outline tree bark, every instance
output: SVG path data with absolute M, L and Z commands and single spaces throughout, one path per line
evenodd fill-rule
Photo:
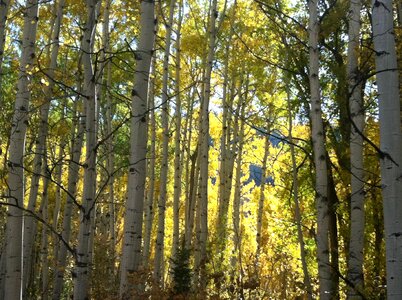
M 393 24 L 393 8 L 391 0 L 374 1 L 372 11 L 373 38 L 375 53 L 376 74 L 378 90 L 380 129 L 380 148 L 382 152 L 380 154 L 381 172 L 382 192 L 383 199 L 386 252 L 387 294 L 387 300 L 402 299 L 402 212 L 401 165 L 402 161 L 401 156 L 401 142 L 399 83 L 395 44 L 395 40 Z
M 28 123 L 30 94 L 29 85 L 31 81 L 29 74 L 32 70 L 34 65 L 36 36 L 38 16 L 38 0 L 27 0 L 26 2 L 21 54 L 15 106 L 11 129 L 8 163 L 8 178 L 7 182 L 8 186 L 9 205 L 8 209 L 6 233 L 6 254 L 5 299 L 21 299 L 22 282 L 23 278 L 22 265 L 23 216 L 21 208 L 24 208 L 24 169 L 25 137 Z
M 318 269 L 319 283 L 319 295 L 320 299 L 332 299 L 336 292 L 332 286 L 332 275 L 329 257 L 329 217 L 327 187 L 328 189 L 327 176 L 327 167 L 323 123 L 322 118 L 319 73 L 319 60 L 318 37 L 319 30 L 318 11 L 318 0 L 311 0 L 308 2 L 309 14 L 309 26 L 308 30 L 309 34 L 309 75 L 311 99 L 310 106 L 310 112 L 312 131 L 312 139 L 314 156 L 315 170 L 316 203 L 317 209 L 317 248 Z
M 300 209 L 299 198 L 299 183 L 297 171 L 297 166 L 295 149 L 293 137 L 293 121 L 289 95 L 289 90 L 287 91 L 288 101 L 288 106 L 289 128 L 289 145 L 291 153 L 292 166 L 293 188 L 293 196 L 295 208 L 295 218 L 297 226 L 298 241 L 300 248 L 300 257 L 304 276 L 303 280 L 308 300 L 313 300 L 313 290 L 311 282 L 311 278 L 308 269 L 306 252 L 302 228 L 302 218 Z
M 176 33 L 176 42 L 175 46 L 176 50 L 175 89 L 176 100 L 175 117 L 175 131 L 174 142 L 175 146 L 174 155 L 174 180 L 173 211 L 173 229 L 172 256 L 175 260 L 179 248 L 180 228 L 179 217 L 180 219 L 180 200 L 182 188 L 182 155 L 181 144 L 182 146 L 181 133 L 182 128 L 181 124 L 182 120 L 181 116 L 182 112 L 181 93 L 180 89 L 181 79 L 180 75 L 181 69 L 181 28 L 183 16 L 183 1 L 180 0 L 178 8 L 178 17 Z
M 211 94 L 211 76 L 215 53 L 216 28 L 217 10 L 217 0 L 212 0 L 210 9 L 209 34 L 209 41 L 207 61 L 203 85 L 204 89 L 203 90 L 200 117 L 200 155 L 199 165 L 200 173 L 199 200 L 200 220 L 200 233 L 198 242 L 200 251 L 200 260 L 199 265 L 195 267 L 199 273 L 199 280 L 201 297 L 205 294 L 206 284 L 207 245 L 208 233 L 208 190 L 209 176 L 208 171 L 209 161 L 209 105 Z
M 121 263 L 120 292 L 120 296 L 124 299 L 129 298 L 131 293 L 131 286 L 129 277 L 135 274 L 141 265 L 142 258 L 141 253 L 143 216 L 144 196 L 146 169 L 147 133 L 147 98 L 151 59 L 153 54 L 153 50 L 155 31 L 155 23 L 154 8 L 155 4 L 153 0 L 143 0 L 141 3 L 141 12 L 139 48 L 136 55 L 137 59 L 136 74 L 132 96 L 132 112 L 130 142 L 131 147 L 130 156 L 130 164 L 128 184 L 128 197 L 126 203 L 126 209 L 124 223 L 124 232 Z
M 59 36 L 62 19 L 63 16 L 64 0 L 60 0 L 56 5 L 57 9 L 52 35 L 50 43 L 52 46 L 49 53 L 50 59 L 49 67 L 46 75 L 47 75 L 49 82 L 45 89 L 45 93 L 44 102 L 40 109 L 40 121 L 33 164 L 33 174 L 31 180 L 31 185 L 27 209 L 30 211 L 35 212 L 38 194 L 39 184 L 41 176 L 46 174 L 41 174 L 42 166 L 46 158 L 45 156 L 46 138 L 48 134 L 48 122 L 49 112 L 54 85 L 54 77 L 57 66 L 57 59 L 59 51 Z M 23 255 L 24 263 L 23 274 L 24 272 L 23 281 L 24 297 L 25 297 L 30 284 L 30 278 L 32 263 L 32 255 L 36 234 L 37 220 L 32 216 L 26 214 L 24 221 L 24 234 Z
M 69 242 L 71 234 L 71 221 L 73 212 L 74 202 L 76 202 L 77 186 L 79 179 L 79 164 L 81 156 L 84 137 L 86 120 L 85 119 L 85 112 L 77 112 L 78 103 L 77 99 L 74 111 L 74 118 L 77 120 L 72 129 L 72 144 L 71 148 L 70 161 L 68 165 L 68 173 L 67 194 L 66 203 L 64 207 L 62 231 L 61 235 L 64 241 Z M 63 288 L 64 276 L 67 265 L 67 249 L 64 243 L 59 243 L 59 249 L 57 252 L 57 260 L 56 269 L 54 277 L 53 294 L 52 299 L 56 300 L 60 299 Z M 79 70 L 78 75 L 78 84 L 80 84 L 81 78 Z M 79 93 L 81 92 L 81 88 L 79 88 Z
M 351 186 L 351 221 L 348 269 L 348 277 L 354 287 L 349 289 L 348 294 L 348 299 L 359 300 L 363 299 L 360 294 L 364 288 L 363 266 L 364 232 L 364 225 L 365 221 L 364 210 L 364 201 L 365 197 L 364 186 L 363 144 L 363 138 L 361 134 L 364 132 L 364 113 L 362 91 L 362 80 L 358 63 L 360 51 L 360 32 L 361 24 L 360 11 L 363 3 L 359 0 L 351 0 L 349 8 L 349 21 L 348 62 L 347 71 L 350 108 L 351 127 L 350 150 Z
M 163 67 L 162 90 L 162 128 L 163 132 L 162 145 L 162 157 L 160 175 L 160 191 L 158 203 L 158 225 L 155 249 L 154 270 L 154 278 L 158 284 L 163 287 L 164 253 L 165 221 L 166 202 L 167 194 L 167 186 L 168 182 L 167 178 L 168 172 L 168 157 L 169 155 L 168 150 L 170 132 L 169 134 L 169 107 L 168 103 L 169 99 L 168 92 L 169 68 L 169 63 L 171 43 L 171 37 L 174 13 L 176 1 L 174 0 L 170 0 L 169 18 L 166 25 L 165 48 Z
M 257 228 L 256 239 L 257 247 L 256 252 L 255 263 L 257 271 L 257 275 L 259 275 L 259 257 L 261 253 L 261 248 L 263 221 L 264 206 L 265 198 L 265 186 L 267 167 L 267 163 L 269 151 L 269 137 L 270 131 L 268 127 L 267 132 L 267 136 L 264 137 L 265 141 L 264 154 L 262 164 L 262 170 L 260 190 L 260 195 L 258 204 L 257 221 Z
M 84 180 L 82 201 L 80 209 L 80 219 L 78 236 L 77 255 L 77 259 L 75 267 L 74 288 L 74 299 L 79 300 L 89 299 L 89 278 L 90 268 L 89 268 L 91 253 L 91 236 L 93 233 L 91 229 L 93 221 L 96 201 L 96 155 L 97 109 L 96 88 L 95 75 L 92 64 L 92 53 L 96 27 L 96 22 L 97 0 L 86 0 L 87 14 L 87 18 L 81 43 L 82 59 L 84 70 L 84 86 L 83 90 L 85 97 L 84 99 L 86 111 L 86 125 L 85 129 L 86 145 L 86 155 L 84 171 Z
M 217 270 L 220 272 L 222 267 L 225 249 L 226 250 L 228 214 L 232 183 L 233 174 L 234 158 L 231 154 L 231 149 L 230 132 L 231 128 L 230 123 L 231 115 L 229 112 L 229 107 L 231 108 L 234 96 L 233 93 L 228 93 L 229 77 L 229 61 L 232 42 L 232 37 L 234 33 L 234 22 L 236 11 L 237 1 L 235 0 L 232 7 L 232 13 L 230 21 L 230 31 L 226 42 L 224 64 L 222 102 L 222 125 L 221 148 L 221 159 L 219 169 L 219 189 L 218 193 L 219 200 L 218 215 L 216 227 L 217 234 L 216 241 L 218 248 L 217 250 L 219 254 Z M 232 77 L 233 83 L 235 82 L 235 78 Z
M 147 161 L 148 161 L 148 168 L 147 175 L 149 179 L 149 182 L 144 211 L 144 235 L 143 258 L 143 266 L 147 269 L 149 265 L 150 249 L 151 244 L 152 226 L 154 217 L 155 175 L 156 143 L 156 130 L 155 107 L 154 84 L 154 78 L 150 79 L 148 97 L 149 122 L 150 148 Z M 153 63 L 152 71 L 153 75 L 155 72 L 155 68 Z

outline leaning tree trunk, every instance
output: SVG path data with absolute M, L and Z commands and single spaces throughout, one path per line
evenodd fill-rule
M 377 80 L 379 104 L 380 134 L 380 152 L 382 191 L 384 212 L 384 219 L 386 252 L 387 300 L 402 299 L 402 207 L 401 168 L 401 139 L 399 89 L 399 83 L 395 44 L 395 39 L 393 25 L 393 8 L 391 0 L 374 0 L 372 14 L 373 38 L 375 52 L 376 76 Z
M 164 253 L 165 222 L 166 201 L 167 195 L 168 156 L 169 136 L 169 118 L 168 103 L 169 99 L 168 92 L 169 68 L 169 62 L 171 42 L 171 37 L 173 20 L 176 1 L 175 0 L 171 0 L 170 7 L 169 18 L 166 25 L 165 48 L 163 67 L 162 90 L 162 128 L 163 132 L 162 145 L 162 157 L 160 175 L 160 191 L 158 203 L 158 225 L 155 249 L 154 268 L 154 278 L 157 283 L 163 287 Z
M 327 169 L 325 145 L 321 106 L 319 74 L 319 60 L 318 37 L 319 30 L 318 11 L 318 0 L 311 0 L 308 2 L 309 12 L 309 75 L 311 99 L 310 108 L 310 112 L 312 131 L 312 139 L 314 155 L 315 171 L 316 204 L 317 208 L 317 252 L 318 266 L 319 288 L 319 295 L 320 299 L 330 299 L 337 292 L 333 290 L 332 281 L 331 268 L 329 258 L 329 239 L 328 235 L 329 227 L 329 217 L 327 189 Z
M 124 232 L 121 263 L 120 292 L 120 296 L 124 299 L 130 298 L 132 286 L 129 277 L 135 274 L 141 265 L 142 258 L 141 253 L 143 216 L 144 196 L 146 169 L 147 133 L 147 103 L 148 87 L 151 59 L 153 54 L 153 50 L 155 31 L 155 17 L 154 13 L 155 5 L 154 0 L 143 0 L 141 3 L 141 12 L 139 48 L 136 55 L 137 61 L 135 82 L 132 92 L 132 115 L 130 133 L 130 162 L 128 184 L 128 197 L 126 203 L 126 209 L 124 223 Z
M 97 0 L 86 0 L 87 14 L 87 18 L 81 43 L 82 59 L 84 70 L 84 86 L 83 91 L 85 96 L 84 100 L 86 111 L 86 125 L 85 129 L 86 145 L 86 155 L 84 173 L 84 180 L 82 200 L 80 211 L 80 222 L 79 226 L 76 264 L 75 268 L 74 287 L 74 299 L 79 300 L 89 299 L 89 293 L 90 253 L 92 222 L 93 222 L 96 197 L 96 150 L 97 152 L 96 137 L 97 117 L 96 100 L 95 75 L 92 64 L 92 52 L 95 34 Z
M 33 69 L 35 54 L 35 49 L 38 14 L 38 0 L 27 0 L 25 11 L 24 27 L 22 39 L 22 44 L 17 91 L 14 114 L 12 121 L 8 161 L 7 163 L 9 167 L 7 184 L 8 188 L 9 204 L 6 229 L 6 254 L 5 299 L 20 299 L 22 287 L 22 251 L 23 217 L 22 210 L 24 206 L 24 170 L 25 136 L 28 122 L 29 102 L 31 93 L 29 87 L 31 81 L 29 75 Z
M 363 3 L 359 0 L 351 0 L 349 11 L 349 25 L 348 58 L 347 75 L 348 77 L 351 126 L 350 151 L 351 185 L 351 214 L 350 219 L 351 225 L 348 268 L 348 277 L 353 286 L 349 290 L 348 295 L 348 299 L 354 299 L 359 300 L 363 298 L 358 294 L 362 293 L 364 286 L 363 270 L 364 228 L 365 219 L 364 214 L 364 185 L 363 152 L 363 139 L 362 135 L 364 128 L 364 114 L 361 77 L 358 63 L 360 51 L 360 26 L 361 28 L 360 12 Z

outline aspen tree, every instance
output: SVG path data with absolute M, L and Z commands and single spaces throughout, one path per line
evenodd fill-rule
M 106 128 L 108 139 L 106 143 L 107 153 L 107 172 L 109 176 L 108 188 L 109 194 L 108 225 L 108 229 L 110 240 L 110 253 L 112 257 L 111 264 L 111 276 L 113 279 L 115 272 L 114 266 L 115 264 L 116 228 L 115 223 L 116 218 L 115 209 L 115 193 L 114 189 L 115 177 L 114 173 L 115 171 L 114 138 L 112 122 L 113 120 L 113 105 L 110 93 L 106 89 L 105 93 L 106 101 Z M 106 4 L 104 14 L 103 33 L 104 52 L 110 51 L 110 15 L 112 0 L 106 0 Z M 108 60 L 106 64 L 106 71 L 107 71 L 105 83 L 107 89 L 111 88 L 112 78 L 111 60 Z
M 72 127 L 72 131 L 70 161 L 68 165 L 68 171 L 67 194 L 66 202 L 64 206 L 62 230 L 61 234 L 64 241 L 69 242 L 71 234 L 71 221 L 73 213 L 74 202 L 76 202 L 77 186 L 79 179 L 79 164 L 81 156 L 86 124 L 85 113 L 77 111 L 78 103 L 82 100 L 76 99 L 74 106 L 74 117 L 75 123 Z M 57 254 L 57 261 L 55 270 L 52 299 L 56 300 L 60 299 L 63 287 L 65 271 L 67 266 L 67 249 L 65 243 L 59 243 Z M 81 72 L 79 66 L 78 75 L 78 85 L 80 88 L 81 80 Z M 81 88 L 78 89 L 78 94 L 81 94 Z
M 196 204 L 196 199 L 199 187 L 197 183 L 199 182 L 199 171 L 198 146 L 189 157 L 191 164 L 189 172 L 189 178 L 190 178 L 188 195 L 186 199 L 186 215 L 185 222 L 186 226 L 185 227 L 185 248 L 190 250 L 192 243 L 193 233 L 195 220 Z
M 129 277 L 137 272 L 142 263 L 141 247 L 142 241 L 142 236 L 143 214 L 146 167 L 147 137 L 147 99 L 151 60 L 153 53 L 153 49 L 155 33 L 155 4 L 153 0 L 141 0 L 140 34 L 138 50 L 136 54 L 137 63 L 135 80 L 132 92 L 132 114 L 130 130 L 130 163 L 128 183 L 128 195 L 125 206 L 124 231 L 122 250 L 120 285 L 120 296 L 124 299 L 130 298 L 131 290 L 131 286 Z
M 208 225 L 208 187 L 209 177 L 208 173 L 209 159 L 209 105 L 211 94 L 211 76 L 213 65 L 215 52 L 216 32 L 216 20 L 218 15 L 217 6 L 217 0 L 212 0 L 210 10 L 209 32 L 208 36 L 209 38 L 208 53 L 204 78 L 203 81 L 203 88 L 200 118 L 200 138 L 199 161 L 200 176 L 199 185 L 199 196 L 198 203 L 200 215 L 199 214 L 200 226 L 199 239 L 198 241 L 200 253 L 200 261 L 196 268 L 199 273 L 199 279 L 201 295 L 204 294 L 206 287 L 206 275 L 207 253 Z
M 293 121 L 291 105 L 290 100 L 290 88 L 287 88 L 287 91 L 286 91 L 288 99 L 287 98 L 288 118 L 289 122 L 288 128 L 288 132 L 289 145 L 291 154 L 292 168 L 292 177 L 293 195 L 295 210 L 295 219 L 297 226 L 297 231 L 298 239 L 300 250 L 300 257 L 304 276 L 303 281 L 306 291 L 308 300 L 312 300 L 313 290 L 311 282 L 311 278 L 308 269 L 305 245 L 303 236 L 302 223 L 302 218 L 300 209 L 299 198 L 299 184 L 297 168 L 296 155 L 294 142 L 293 137 Z M 285 84 L 289 85 L 289 81 Z
M 82 59 L 84 74 L 84 82 L 83 91 L 86 116 L 85 137 L 86 156 L 85 161 L 82 203 L 80 209 L 80 219 L 78 236 L 77 255 L 75 267 L 74 286 L 74 299 L 79 300 L 89 299 L 89 272 L 91 245 L 91 235 L 93 235 L 91 228 L 94 216 L 96 196 L 96 152 L 97 110 L 96 87 L 95 76 L 92 61 L 92 53 L 95 34 L 97 0 L 86 0 L 87 14 L 87 18 L 81 43 Z
M 41 240 L 40 247 L 40 254 L 39 252 L 40 260 L 40 280 L 41 284 L 40 288 L 42 300 L 46 300 L 49 298 L 49 294 L 48 290 L 49 286 L 49 235 L 49 231 L 45 224 L 42 224 Z M 39 212 L 41 216 L 42 220 L 49 223 L 48 192 L 50 176 L 52 175 L 48 171 L 48 166 L 45 158 L 43 165 L 43 173 L 45 176 L 43 182 L 43 192 L 42 192 L 40 208 Z M 39 271 L 39 269 L 35 271 Z
M 314 156 L 315 172 L 316 205 L 317 207 L 317 254 L 318 266 L 319 288 L 319 295 L 320 299 L 331 299 L 335 292 L 333 289 L 331 279 L 331 268 L 329 258 L 329 228 L 328 193 L 326 153 L 325 149 L 324 130 L 322 118 L 320 89 L 319 74 L 319 60 L 318 37 L 319 28 L 318 11 L 318 0 L 308 0 L 309 16 L 309 25 L 308 29 L 309 37 L 309 77 L 311 98 L 310 107 L 310 113 L 312 132 L 312 140 Z
M 41 174 L 42 167 L 45 159 L 46 138 L 48 134 L 48 125 L 49 111 L 51 104 L 51 99 L 53 94 L 54 82 L 53 80 L 57 66 L 57 59 L 59 51 L 59 36 L 61 24 L 63 16 L 64 0 L 60 0 L 55 4 L 56 8 L 56 13 L 50 45 L 52 45 L 49 51 L 48 55 L 50 59 L 49 67 L 46 75 L 49 82 L 44 91 L 45 95 L 43 104 L 40 108 L 40 123 L 36 143 L 35 153 L 33 163 L 33 174 L 31 180 L 31 184 L 27 209 L 33 212 L 35 211 L 38 195 L 39 183 L 41 175 L 45 176 L 45 174 Z M 30 284 L 30 277 L 32 265 L 34 241 L 35 242 L 37 222 L 34 216 L 26 215 L 24 221 L 24 242 L 23 246 L 24 272 L 23 280 L 24 298 L 25 296 Z
M 386 252 L 387 300 L 402 299 L 402 207 L 401 166 L 402 162 L 401 155 L 402 151 L 401 146 L 400 107 L 399 84 L 395 44 L 395 37 L 393 25 L 393 8 L 391 0 L 374 0 L 372 3 L 372 26 L 375 55 L 376 75 L 378 90 L 380 127 L 380 154 L 382 193 L 383 199 L 384 221 Z
M 262 247 L 261 242 L 262 238 L 263 216 L 264 210 L 266 178 L 267 168 L 267 163 L 269 151 L 269 136 L 270 132 L 268 128 L 265 138 L 264 136 L 265 141 L 264 152 L 262 163 L 262 170 L 260 190 L 260 195 L 258 204 L 257 221 L 257 227 L 256 240 L 257 244 L 256 257 L 256 269 L 259 270 L 259 264 L 260 262 L 259 257 L 261 254 L 261 249 Z M 258 270 L 257 273 L 258 275 Z
M 242 173 L 243 157 L 244 137 L 245 123 L 244 119 L 245 115 L 246 102 L 239 99 L 238 107 L 236 111 L 236 116 L 238 116 L 235 122 L 235 133 L 234 138 L 238 139 L 237 148 L 235 178 L 232 219 L 233 225 L 233 242 L 234 246 L 232 252 L 231 267 L 232 265 L 232 280 L 235 280 L 238 285 L 240 285 L 243 277 L 243 270 L 241 265 L 242 255 L 241 248 L 242 250 L 242 241 L 241 218 L 241 189 L 242 185 L 241 181 Z
M 31 95 L 29 86 L 30 84 L 34 64 L 36 36 L 38 17 L 38 0 L 26 0 L 25 13 L 18 81 L 17 84 L 17 92 L 10 136 L 10 141 L 8 161 L 8 192 L 9 202 L 6 230 L 6 254 L 5 299 L 20 299 L 22 295 L 23 265 L 22 257 L 23 223 L 23 218 L 22 209 L 24 206 L 24 169 L 25 137 L 27 128 L 29 112 L 29 104 Z
M 197 165 L 198 161 L 198 145 L 192 154 L 191 152 L 191 146 L 192 134 L 193 130 L 189 130 L 188 133 L 185 133 L 186 147 L 185 145 L 187 159 L 186 160 L 186 174 L 185 179 L 186 183 L 185 197 L 186 195 L 185 204 L 185 228 L 184 237 L 185 241 L 184 243 L 186 249 L 190 249 L 192 242 L 192 236 L 194 224 L 194 218 L 195 208 L 194 204 L 196 200 L 197 190 L 197 184 L 199 176 L 199 169 Z M 194 105 L 194 101 L 196 90 L 196 86 L 189 93 L 187 104 L 187 115 L 185 123 L 185 128 L 192 128 L 194 119 L 193 117 Z
M 168 104 L 169 98 L 168 91 L 169 69 L 169 64 L 171 41 L 171 37 L 174 13 L 176 1 L 172 0 L 170 1 L 169 18 L 166 25 L 165 48 L 163 67 L 162 90 L 162 117 L 161 115 L 163 135 L 162 142 L 162 157 L 160 175 L 160 190 L 158 204 L 158 225 L 155 249 L 154 268 L 154 278 L 158 284 L 163 285 L 162 278 L 163 280 L 164 266 L 164 248 L 165 226 L 165 212 L 166 208 L 167 186 L 168 182 L 167 178 L 168 172 L 168 159 L 169 129 L 169 119 Z
M 144 235 L 143 258 L 143 264 L 145 268 L 148 268 L 149 262 L 152 228 L 154 213 L 155 177 L 155 172 L 156 144 L 156 127 L 155 108 L 154 85 L 154 81 L 155 79 L 153 75 L 150 80 L 149 86 L 148 99 L 149 121 L 149 125 L 150 147 L 147 162 L 148 160 L 148 166 L 147 175 L 149 179 L 148 189 L 145 203 L 144 216 Z M 156 74 L 155 73 L 155 64 L 152 64 L 152 74 Z
M 174 142 L 175 146 L 174 153 L 174 178 L 173 213 L 173 229 L 172 256 L 175 260 L 179 245 L 180 230 L 179 215 L 180 201 L 182 182 L 182 166 L 181 133 L 182 128 L 181 124 L 182 120 L 181 116 L 182 112 L 182 106 L 180 86 L 181 82 L 181 30 L 183 15 L 183 0 L 179 0 L 178 7 L 178 17 L 176 33 L 176 44 L 175 42 L 176 54 L 175 79 L 175 96 L 176 100 L 175 115 L 175 131 Z
M 234 1 L 232 8 L 232 14 L 230 20 L 230 31 L 226 43 L 225 50 L 223 82 L 222 103 L 222 126 L 221 149 L 221 158 L 219 170 L 219 204 L 217 222 L 217 236 L 218 252 L 221 253 L 218 262 L 218 270 L 220 270 L 226 246 L 227 234 L 227 228 L 229 204 L 232 184 L 233 170 L 233 160 L 231 160 L 230 149 L 231 145 L 230 138 L 230 121 L 231 115 L 229 112 L 229 107 L 231 107 L 233 102 L 233 88 L 232 93 L 228 93 L 229 77 L 229 61 L 232 42 L 232 37 L 234 33 L 234 22 L 236 11 L 237 1 Z
M 351 221 L 350 245 L 349 250 L 348 273 L 349 279 L 355 287 L 349 289 L 348 298 L 358 300 L 363 298 L 359 295 L 363 290 L 364 286 L 363 275 L 364 224 L 365 222 L 364 211 L 364 186 L 363 151 L 363 140 L 362 135 L 364 128 L 364 114 L 361 77 L 358 63 L 360 51 L 360 29 L 361 25 L 360 14 L 362 3 L 360 0 L 351 0 L 349 8 L 349 23 L 348 60 L 347 71 L 350 108 L 351 126 L 350 153 L 351 183 L 351 213 L 350 217 Z

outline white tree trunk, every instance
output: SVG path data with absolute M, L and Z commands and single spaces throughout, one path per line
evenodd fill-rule
M 179 247 L 180 229 L 179 217 L 180 217 L 179 211 L 180 207 L 180 200 L 182 188 L 182 170 L 181 129 L 182 129 L 181 124 L 182 120 L 181 116 L 182 112 L 181 95 L 180 87 L 181 79 L 180 75 L 181 69 L 181 28 L 183 16 L 183 1 L 180 0 L 178 10 L 179 10 L 178 23 L 176 33 L 176 59 L 175 82 L 176 107 L 175 110 L 175 133 L 174 142 L 175 146 L 174 155 L 174 185 L 173 208 L 173 228 L 172 257 L 176 258 L 177 251 Z
M 120 296 L 124 299 L 129 298 L 132 285 L 130 282 L 129 276 L 134 274 L 140 268 L 142 258 L 141 253 L 143 216 L 144 196 L 146 169 L 147 133 L 147 98 L 151 59 L 153 54 L 153 49 L 155 33 L 155 4 L 153 0 L 141 1 L 140 33 L 139 46 L 137 53 L 137 58 L 136 75 L 132 95 L 132 112 L 133 116 L 131 120 L 130 135 L 130 162 L 128 184 L 128 197 L 126 203 L 126 207 L 124 223 L 124 232 L 121 263 L 120 292 Z
M 380 130 L 381 168 L 382 191 L 384 212 L 384 220 L 386 251 L 387 295 L 387 300 L 402 299 L 402 212 L 401 165 L 402 161 L 401 156 L 401 145 L 399 81 L 395 45 L 395 35 L 393 27 L 393 8 L 391 0 L 375 0 L 373 3 L 372 18 L 373 30 L 373 38 L 375 53 L 375 61 L 376 65 L 379 105 Z
M 363 276 L 364 222 L 365 224 L 364 212 L 364 181 L 363 148 L 363 139 L 362 134 L 364 130 L 364 114 L 361 77 L 358 63 L 360 51 L 360 29 L 361 25 L 360 12 L 363 3 L 359 0 L 351 0 L 349 10 L 349 24 L 348 59 L 347 72 L 351 123 L 350 154 L 351 182 L 351 225 L 348 270 L 348 278 L 355 287 L 349 289 L 348 298 L 359 300 L 363 298 L 358 294 L 363 292 L 364 285 Z
M 26 4 L 20 63 L 15 106 L 10 137 L 9 157 L 7 163 L 9 167 L 8 173 L 9 203 L 6 232 L 6 254 L 5 299 L 20 299 L 22 295 L 22 277 L 23 273 L 22 264 L 23 216 L 21 208 L 24 206 L 24 158 L 25 136 L 27 127 L 30 95 L 29 85 L 31 81 L 31 77 L 29 74 L 32 70 L 34 62 L 37 24 L 38 18 L 38 0 L 27 0 Z
M 74 300 L 83 300 L 89 298 L 89 275 L 90 271 L 89 266 L 90 262 L 91 242 L 91 229 L 94 216 L 96 189 L 96 149 L 97 113 L 95 80 L 91 54 L 93 47 L 95 32 L 97 4 L 97 0 L 87 0 L 87 18 L 81 43 L 82 59 L 84 70 L 84 86 L 83 90 L 85 97 L 84 101 L 86 109 L 86 126 L 85 130 L 86 144 L 86 155 L 84 173 L 84 184 L 80 214 L 80 221 L 78 237 L 77 254 L 77 259 L 75 268 L 74 287 Z
M 201 121 L 200 126 L 200 154 L 199 167 L 200 171 L 199 202 L 199 209 L 200 213 L 199 217 L 200 221 L 200 233 L 198 242 L 200 251 L 200 259 L 199 266 L 196 266 L 199 272 L 199 280 L 201 296 L 205 292 L 206 286 L 206 274 L 207 252 L 208 226 L 208 190 L 209 176 L 208 172 L 209 160 L 209 105 L 211 94 L 211 76 L 215 52 L 216 31 L 217 7 L 217 0 L 212 0 L 210 10 L 209 33 L 208 35 L 209 39 L 208 54 L 206 67 L 203 85 L 204 85 L 204 90 L 202 96 L 202 100 L 200 116 Z
M 148 268 L 149 262 L 150 251 L 152 230 L 152 226 L 154 217 L 155 173 L 156 145 L 156 129 L 155 108 L 154 85 L 154 80 L 153 77 L 150 81 L 149 85 L 148 102 L 149 102 L 148 107 L 150 114 L 149 120 L 150 142 L 150 148 L 148 158 L 148 166 L 147 175 L 149 179 L 148 189 L 145 203 L 144 216 L 144 235 L 143 258 L 143 264 L 145 268 Z M 153 63 L 152 71 L 153 75 L 155 71 L 155 67 Z
M 229 112 L 229 107 L 232 107 L 234 95 L 233 94 L 233 88 L 230 94 L 228 93 L 229 75 L 229 64 L 230 52 L 232 44 L 232 37 L 234 33 L 234 23 L 237 1 L 235 0 L 232 9 L 232 13 L 230 21 L 230 31 L 226 42 L 225 51 L 223 82 L 222 103 L 223 112 L 222 113 L 222 125 L 221 148 L 221 159 L 219 169 L 219 203 L 217 223 L 216 226 L 217 233 L 216 240 L 218 246 L 217 250 L 219 254 L 217 270 L 221 271 L 224 254 L 226 248 L 228 215 L 229 206 L 232 183 L 234 160 L 230 150 L 231 146 L 230 135 L 231 126 L 230 125 L 231 115 Z M 236 81 L 232 78 L 233 83 Z
M 31 180 L 31 185 L 27 209 L 30 211 L 35 212 L 38 195 L 39 182 L 42 175 L 41 172 L 45 157 L 46 139 L 48 132 L 48 119 L 51 99 L 53 94 L 54 83 L 53 79 L 57 65 L 57 59 L 59 51 L 59 36 L 62 18 L 63 16 L 64 0 L 61 0 L 55 4 L 57 7 L 56 19 L 55 17 L 51 40 L 50 61 L 48 70 L 46 75 L 49 82 L 45 89 L 44 103 L 40 108 L 40 122 L 36 144 L 33 166 L 33 174 Z M 30 277 L 32 265 L 32 256 L 36 233 L 37 222 L 35 218 L 29 214 L 24 217 L 24 236 L 23 253 L 24 265 L 23 288 L 25 293 L 29 287 L 30 283 Z
M 322 118 L 320 90 L 319 73 L 319 61 L 318 38 L 319 29 L 318 12 L 318 0 L 309 0 L 308 4 L 309 10 L 309 75 L 311 99 L 310 108 L 310 112 L 312 131 L 312 139 L 314 156 L 315 170 L 315 178 L 317 215 L 317 253 L 318 265 L 319 287 L 319 295 L 320 299 L 330 299 L 335 295 L 336 291 L 332 290 L 331 269 L 329 258 L 329 217 L 327 189 L 327 170 L 324 131 Z
M 155 247 L 154 270 L 154 278 L 158 284 L 163 286 L 164 252 L 165 221 L 167 191 L 168 159 L 168 150 L 170 132 L 169 134 L 169 107 L 168 103 L 169 99 L 168 92 L 169 68 L 169 62 L 171 43 L 171 37 L 174 13 L 176 1 L 174 0 L 170 0 L 169 18 L 166 25 L 165 48 L 163 67 L 162 90 L 162 128 L 163 132 L 162 145 L 162 157 L 160 175 L 160 191 L 158 203 L 158 223 L 156 243 Z

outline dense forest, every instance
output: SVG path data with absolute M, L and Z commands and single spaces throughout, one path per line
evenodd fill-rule
M 402 299 L 402 141 L 401 130 L 402 2 L 398 0 L 158 0 L 0 0 L 0 299 L 299 299 Z

